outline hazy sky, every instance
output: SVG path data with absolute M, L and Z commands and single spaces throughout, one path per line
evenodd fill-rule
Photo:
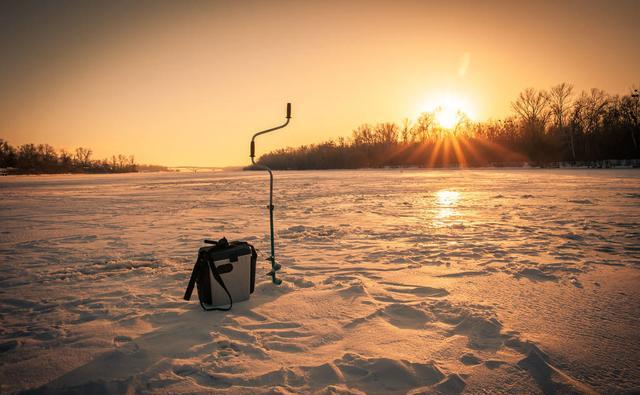
M 545 88 L 566 80 L 580 89 L 599 87 L 611 93 L 625 93 L 640 80 L 640 1 L 504 1 L 433 2 L 427 1 L 174 1 L 170 2 L 78 1 L 5 1 L 0 2 L 0 136 L 14 145 L 30 142 L 50 144 L 59 148 L 92 147 L 97 159 L 119 153 L 134 154 L 138 162 L 174 165 L 238 165 L 248 163 L 248 144 L 252 133 L 283 121 L 286 101 L 293 102 L 293 117 L 290 127 L 258 139 L 258 155 L 274 148 L 311 143 L 349 134 L 362 122 L 403 121 L 449 97 L 464 102 L 474 119 L 500 118 L 510 113 L 510 101 L 525 87 Z

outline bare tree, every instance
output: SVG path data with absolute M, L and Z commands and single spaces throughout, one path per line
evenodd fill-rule
M 409 143 L 410 141 L 411 121 L 407 118 L 405 118 L 402 125 L 401 132 L 400 131 L 402 142 L 405 144 Z
M 548 103 L 550 108 L 554 126 L 560 128 L 564 127 L 570 114 L 570 110 L 572 105 L 571 100 L 573 93 L 573 88 L 572 84 L 562 83 L 551 88 L 547 96 Z
M 78 163 L 82 166 L 89 166 L 92 153 L 91 149 L 84 148 L 82 147 L 78 147 L 75 151 L 75 158 Z
M 39 159 L 42 163 L 41 162 L 41 166 L 49 171 L 57 165 L 58 157 L 55 148 L 48 144 L 38 144 L 37 148 Z
M 0 167 L 15 167 L 17 160 L 17 153 L 14 147 L 13 147 L 6 141 L 0 138 Z
M 519 94 L 519 97 L 512 103 L 512 107 L 515 111 L 525 123 L 533 125 L 534 124 L 544 126 L 549 118 L 549 112 L 547 108 L 548 101 L 547 94 L 543 91 L 537 91 L 533 88 L 527 88 Z
M 31 169 L 38 167 L 38 150 L 34 144 L 22 144 L 18 149 L 18 166 L 22 168 Z
M 119 154 L 118 157 L 118 165 L 121 170 L 125 169 L 128 165 L 129 164 L 129 160 L 125 155 Z
M 471 133 L 472 127 L 472 123 L 467 114 L 461 111 L 457 111 L 456 115 L 457 119 L 456 123 L 453 129 L 453 133 L 457 136 L 463 136 Z
M 58 160 L 63 169 L 67 170 L 71 168 L 73 160 L 72 155 L 65 150 L 66 149 L 61 149 L 59 155 Z
M 373 134 L 371 125 L 367 124 L 362 124 L 353 130 L 353 140 L 356 145 L 368 145 L 373 144 Z
M 592 88 L 589 94 L 583 93 L 581 98 L 584 102 L 585 106 L 585 130 L 587 133 L 591 133 L 599 126 L 609 101 L 609 97 L 607 93 L 600 89 Z
M 416 122 L 411 129 L 411 134 L 410 132 L 412 142 L 425 142 L 431 137 L 431 133 L 434 125 L 435 118 L 435 114 L 432 112 L 425 112 L 420 115 Z
M 638 150 L 638 139 L 636 135 L 640 130 L 640 93 L 637 89 L 633 89 L 631 94 L 622 98 L 619 104 L 621 114 L 627 123 L 628 123 L 632 126 L 630 133 L 633 144 L 636 151 Z
M 583 91 L 578 99 L 574 103 L 572 118 L 571 120 L 573 129 L 582 131 L 583 136 L 584 152 L 587 157 L 590 153 L 590 141 L 597 130 L 601 125 L 609 103 L 609 97 L 604 91 L 594 88 L 587 93 Z
M 570 112 L 572 105 L 573 88 L 572 84 L 562 83 L 551 88 L 548 94 L 548 103 L 550 108 L 553 124 L 558 129 L 569 137 L 570 146 L 573 160 L 575 161 L 576 157 L 574 135 L 572 128 L 564 128 L 568 123 L 571 112 Z
M 387 122 L 387 123 L 378 123 L 374 129 L 374 143 L 386 145 L 396 143 L 398 139 L 398 127 L 395 123 L 391 123 Z

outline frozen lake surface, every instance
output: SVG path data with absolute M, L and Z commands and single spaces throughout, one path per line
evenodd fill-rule
M 276 253 L 283 266 L 283 286 L 272 286 L 265 276 L 268 269 L 268 176 L 260 171 L 231 173 L 26 176 L 0 177 L 0 392 L 69 393 L 342 393 L 510 393 L 625 392 L 640 388 L 640 170 L 487 170 L 471 171 L 363 171 L 275 172 Z M 230 313 L 202 312 L 197 302 L 181 300 L 202 238 L 248 240 L 260 250 L 256 291 L 249 301 L 235 305 Z

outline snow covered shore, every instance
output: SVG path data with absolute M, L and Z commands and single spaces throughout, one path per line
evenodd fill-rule
M 350 394 L 622 392 L 640 390 L 640 170 L 536 170 L 427 171 L 421 170 L 297 172 L 277 172 L 275 186 L 277 250 L 285 283 L 277 288 L 267 281 L 267 175 L 257 172 L 180 173 L 3 177 L 0 183 L 0 393 L 307 393 Z M 226 313 L 201 311 L 198 303 L 181 300 L 201 239 L 225 237 L 250 241 L 262 252 L 255 295 Z

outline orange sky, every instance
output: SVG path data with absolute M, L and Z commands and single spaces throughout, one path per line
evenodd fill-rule
M 112 2 L 52 1 L 48 3 L 23 1 L 0 2 L 0 136 L 14 145 L 30 142 L 47 143 L 59 148 L 91 147 L 97 159 L 119 153 L 135 154 L 137 162 L 176 165 L 222 166 L 248 164 L 248 144 L 252 133 L 283 121 L 285 102 L 293 102 L 293 117 L 290 127 L 258 139 L 258 155 L 274 148 L 311 143 L 348 134 L 362 122 L 397 121 L 414 116 L 445 96 L 464 99 L 476 119 L 499 118 L 510 113 L 510 101 L 527 86 L 545 88 L 562 81 L 572 82 L 578 89 L 601 88 L 611 93 L 625 93 L 640 80 L 640 1 L 495 2 L 397 1 L 342 1 Z

